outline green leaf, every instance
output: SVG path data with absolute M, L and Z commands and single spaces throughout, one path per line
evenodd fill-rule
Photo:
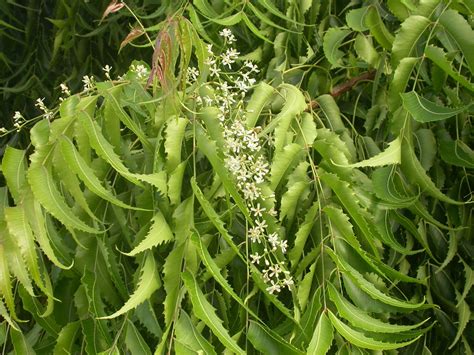
M 358 56 L 373 67 L 378 67 L 380 57 L 378 53 L 373 46 L 372 42 L 370 38 L 362 34 L 358 34 L 355 39 L 354 48 Z
M 11 276 L 8 267 L 7 256 L 4 250 L 4 245 L 0 243 L 0 300 L 3 298 L 5 301 L 9 311 L 11 315 L 14 319 L 18 319 L 16 315 L 15 307 L 14 298 L 12 290 Z M 17 330 L 19 330 L 15 324 L 11 320 L 9 316 L 9 323 Z M 4 314 L 8 315 L 5 309 Z
M 154 247 L 170 241 L 174 240 L 174 236 L 165 218 L 159 210 L 155 215 L 151 221 L 151 226 L 146 236 L 133 250 L 129 252 L 123 254 L 130 256 L 134 256 L 144 251 L 152 249 Z
M 2 172 L 4 176 L 8 186 L 9 190 L 12 195 L 15 202 L 19 203 L 21 198 L 23 194 L 24 186 L 26 182 L 26 176 L 25 151 L 13 148 L 11 146 L 7 146 L 5 150 L 4 155 L 2 161 Z
M 399 63 L 394 72 L 392 81 L 390 83 L 388 94 L 388 104 L 391 111 L 394 112 L 401 104 L 401 98 L 400 93 L 405 92 L 407 86 L 412 72 L 416 64 L 421 60 L 418 58 L 409 57 L 407 58 L 402 58 Z
M 243 307 L 249 315 L 256 319 L 260 319 L 242 300 L 235 292 L 221 273 L 218 266 L 212 258 L 207 249 L 203 244 L 202 239 L 199 235 L 195 233 L 191 237 L 192 242 L 196 245 L 202 260 L 205 265 L 207 269 L 211 274 L 214 279 L 220 284 L 227 293 L 229 295 Z
M 458 325 L 456 335 L 453 341 L 450 345 L 448 349 L 452 349 L 460 339 L 463 335 L 466 327 L 471 318 L 471 313 L 469 305 L 466 301 L 462 301 L 456 308 L 457 308 L 458 316 Z
M 411 194 L 408 188 L 404 182 L 398 170 L 395 166 L 387 166 L 389 167 L 379 168 L 373 172 L 372 177 L 373 188 L 376 196 L 388 204 L 389 207 L 400 208 L 411 206 L 418 200 L 419 196 L 418 194 Z
M 117 199 L 110 191 L 103 187 L 93 170 L 80 155 L 73 143 L 69 138 L 63 136 L 60 141 L 61 153 L 69 167 L 84 183 L 90 191 L 109 202 L 123 208 L 135 209 L 135 207 L 130 206 Z
M 409 112 L 416 121 L 423 123 L 443 120 L 454 116 L 469 109 L 471 105 L 455 108 L 448 108 L 437 104 L 424 98 L 419 96 L 416 92 L 412 91 L 407 93 L 401 94 L 404 108 Z
M 419 339 L 421 335 L 415 339 L 405 342 L 397 343 L 393 343 L 383 342 L 370 338 L 366 336 L 362 333 L 353 329 L 345 324 L 341 321 L 329 310 L 329 317 L 333 325 L 340 334 L 348 341 L 353 345 L 368 349 L 375 350 L 386 350 L 397 349 L 408 345 L 414 342 Z
M 151 351 L 146 342 L 138 330 L 130 319 L 127 319 L 126 331 L 125 338 L 125 345 L 127 349 L 132 353 L 130 354 L 136 354 L 151 355 Z
M 248 339 L 256 349 L 264 354 L 279 354 L 284 355 L 289 354 L 293 355 L 300 354 L 305 354 L 303 352 L 292 345 L 287 341 L 289 340 L 284 339 L 264 325 L 258 323 L 250 320 L 250 325 L 248 329 Z
M 432 196 L 444 202 L 460 205 L 464 203 L 452 199 L 441 192 L 436 186 L 427 174 L 423 168 L 421 164 L 417 158 L 410 143 L 404 139 L 402 146 L 401 152 L 402 156 L 402 162 L 401 166 L 403 171 L 411 181 L 416 183 L 426 192 Z
M 418 44 L 423 34 L 431 25 L 431 21 L 425 17 L 416 15 L 412 15 L 405 20 L 401 25 L 400 31 L 397 34 L 393 42 L 392 53 L 392 63 L 394 67 L 398 66 L 402 58 L 419 56 L 416 50 Z
M 336 305 L 339 315 L 349 321 L 353 326 L 367 331 L 385 333 L 399 333 L 411 330 L 419 327 L 428 320 L 412 325 L 399 325 L 387 323 L 372 317 L 367 313 L 355 306 L 342 296 L 331 283 L 328 283 L 328 287 L 330 299 Z
M 191 349 L 196 353 L 204 351 L 205 354 L 217 354 L 212 346 L 196 328 L 193 324 L 190 318 L 187 313 L 183 310 L 181 310 L 179 318 L 175 324 L 175 330 L 176 340 L 185 345 Z
M 344 40 L 351 32 L 351 31 L 345 28 L 329 28 L 325 34 L 323 40 L 323 49 L 327 60 L 331 63 L 331 67 L 334 68 L 341 67 L 343 63 L 342 62 L 342 57 L 344 56 L 344 52 L 338 49 L 342 44 Z
M 263 40 L 268 43 L 273 44 L 273 42 L 269 39 L 267 37 L 263 32 L 259 30 L 257 26 L 255 26 L 245 13 L 242 13 L 242 18 L 245 24 L 250 31 L 257 37 Z
M 394 40 L 393 36 L 387 28 L 382 20 L 378 11 L 374 6 L 371 6 L 368 11 L 365 17 L 365 23 L 369 29 L 372 35 L 376 40 L 384 49 L 388 50 L 392 50 L 392 44 Z
M 279 87 L 279 93 L 284 100 L 284 104 L 277 116 L 272 119 L 259 136 L 265 135 L 271 132 L 275 127 L 275 142 L 274 144 L 276 152 L 282 151 L 286 143 L 287 134 L 292 121 L 296 116 L 304 111 L 307 107 L 305 99 L 301 91 L 293 85 L 285 84 L 281 84 Z
M 161 283 L 153 254 L 149 251 L 144 258 L 143 266 L 140 271 L 140 278 L 137 284 L 137 286 L 134 292 L 122 307 L 114 313 L 108 316 L 97 318 L 100 319 L 112 319 L 124 314 L 135 308 L 149 298 L 161 285 Z
M 165 131 L 165 139 L 164 146 L 167 156 L 166 163 L 166 167 L 169 174 L 180 164 L 181 160 L 181 149 L 185 131 L 187 125 L 189 121 L 185 118 L 181 117 L 174 117 L 169 119 Z
M 450 36 L 452 37 L 463 54 L 471 73 L 474 74 L 474 31 L 471 24 L 468 23 L 465 18 L 456 11 L 451 9 L 448 9 L 442 13 L 438 20 Z
M 367 14 L 369 9 L 370 8 L 365 6 L 360 8 L 351 10 L 346 13 L 346 17 L 345 17 L 347 25 L 352 29 L 355 31 L 363 32 L 369 29 L 367 25 L 365 23 L 365 17 Z
M 256 349 L 264 354 L 287 355 L 296 355 L 305 354 L 304 352 L 298 349 L 288 342 L 288 340 L 284 339 L 274 332 L 267 327 L 256 322 L 251 320 L 248 330 L 248 339 Z
M 28 171 L 28 181 L 35 197 L 47 211 L 68 228 L 75 229 L 89 233 L 102 233 L 99 230 L 91 227 L 77 217 L 71 208 L 67 204 L 63 196 L 61 195 L 51 174 L 45 166 L 36 166 L 32 163 L 30 168 Z
M 191 300 L 193 307 L 194 314 L 205 323 L 218 338 L 224 346 L 238 354 L 245 354 L 245 352 L 235 341 L 229 334 L 222 324 L 222 320 L 216 315 L 215 310 L 205 297 L 194 277 L 189 271 L 182 273 L 182 278 Z
M 78 321 L 69 323 L 62 328 L 57 338 L 56 344 L 54 348 L 54 355 L 65 355 L 70 354 L 74 352 L 74 346 L 78 331 L 80 327 L 80 323 L 81 322 Z
M 270 188 L 274 191 L 278 186 L 284 177 L 288 174 L 290 169 L 298 160 L 304 153 L 303 149 L 300 145 L 295 143 L 290 144 L 285 146 L 282 151 L 275 153 L 270 170 Z
M 375 167 L 387 165 L 397 164 L 401 164 L 401 140 L 399 136 L 396 139 L 389 143 L 388 147 L 382 152 L 370 158 L 360 162 L 348 165 L 346 167 L 356 168 L 363 167 Z
M 327 314 L 323 311 L 320 316 L 319 320 L 307 349 L 307 354 L 318 354 L 324 355 L 328 352 L 331 347 L 334 337 L 333 328 Z
M 5 219 L 7 223 L 9 233 L 14 239 L 20 250 L 21 254 L 32 277 L 36 284 L 48 297 L 52 297 L 52 289 L 47 274 L 41 274 L 39 261 L 35 246 L 33 233 L 27 219 L 23 206 L 5 207 Z M 48 313 L 53 310 L 52 309 L 47 310 Z M 49 314 L 43 315 L 46 316 Z
M 472 92 L 474 92 L 474 85 L 470 82 L 463 76 L 458 73 L 457 70 L 454 70 L 450 62 L 447 58 L 445 52 L 440 48 L 432 45 L 428 45 L 425 50 L 425 56 L 431 60 L 447 74 L 460 84 Z
M 252 95 L 246 106 L 246 125 L 248 129 L 255 127 L 259 118 L 261 113 L 275 92 L 275 88 L 266 83 L 262 81 L 255 87 Z
M 30 340 L 21 332 L 11 328 L 10 332 L 10 336 L 14 351 L 16 354 L 27 355 L 35 355 L 36 353 L 33 348 L 33 344 L 31 344 L 31 340 Z
M 357 286 L 371 297 L 384 303 L 391 306 L 406 310 L 413 310 L 423 308 L 426 308 L 426 306 L 424 307 L 424 301 L 417 303 L 412 303 L 405 301 L 400 300 L 387 295 L 379 290 L 369 281 L 363 277 L 360 273 L 341 258 L 339 258 L 331 249 L 325 249 L 329 254 L 333 260 Z
M 474 169 L 474 151 L 465 143 L 459 139 L 453 140 L 446 131 L 446 134 L 439 133 L 440 138 L 438 147 L 441 158 L 446 162 L 453 165 Z
M 297 266 L 303 253 L 307 240 L 310 234 L 314 224 L 316 220 L 317 214 L 320 210 L 320 201 L 315 201 L 309 210 L 305 214 L 303 223 L 301 223 L 297 232 L 296 231 L 294 246 L 289 252 L 289 257 L 291 264 L 293 268 Z
M 125 178 L 136 185 L 141 185 L 135 176 L 128 169 L 123 163 L 118 155 L 115 153 L 114 148 L 106 139 L 103 135 L 100 127 L 87 112 L 84 111 L 79 113 L 79 120 L 84 130 L 89 138 L 90 144 L 97 154 L 106 161 L 120 174 Z

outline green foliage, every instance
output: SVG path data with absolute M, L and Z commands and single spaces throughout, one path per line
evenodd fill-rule
M 439 1 L 368 3 L 256 1 L 220 1 L 194 0 L 159 24 L 140 28 L 152 40 L 149 66 L 137 60 L 121 78 L 92 83 L 88 89 L 67 98 L 29 130 L 32 146 L 25 150 L 7 147 L 1 163 L 5 184 L 0 190 L 0 343 L 6 352 L 27 353 L 210 353 L 327 354 L 378 351 L 390 354 L 471 353 L 474 346 L 472 314 L 474 275 L 473 271 L 472 170 L 472 42 L 469 3 Z M 239 180 L 246 158 L 267 175 L 258 180 L 257 198 Z M 212 59 L 223 63 L 231 45 L 241 53 L 228 71 L 214 72 Z M 238 168 L 232 167 L 232 145 L 244 142 L 259 143 L 254 151 L 240 144 L 234 153 L 242 155 Z M 252 73 L 258 77 L 251 90 L 239 80 Z M 165 4 L 148 18 L 151 22 L 172 8 Z M 126 9 L 107 14 L 103 23 L 113 23 Z M 230 34 L 218 35 L 224 26 L 232 26 L 235 45 Z M 144 40 L 133 35 L 126 47 Z M 253 68 L 246 59 L 260 64 L 258 74 Z M 241 140 L 230 141 L 238 133 Z

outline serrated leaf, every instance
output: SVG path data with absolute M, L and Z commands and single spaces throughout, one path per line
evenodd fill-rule
M 334 254 L 334 252 L 329 249 L 325 249 L 329 254 L 333 260 L 345 273 L 357 286 L 371 297 L 390 306 L 396 307 L 402 309 L 409 310 L 413 310 L 417 309 L 426 308 L 424 305 L 425 301 L 418 303 L 412 303 L 405 301 L 400 300 L 387 295 L 376 288 L 371 282 L 366 279 L 355 269 L 351 266 L 345 261 Z
M 77 335 L 77 333 L 80 327 L 80 321 L 76 321 L 67 324 L 62 328 L 57 338 L 56 345 L 55 344 L 53 355 L 65 355 L 70 354 L 74 352 L 74 345 Z
M 352 304 L 338 292 L 334 286 L 329 282 L 328 287 L 329 295 L 332 302 L 336 305 L 339 315 L 349 321 L 353 326 L 367 331 L 385 333 L 399 333 L 411 330 L 419 327 L 428 320 L 412 325 L 402 325 L 392 324 L 384 322 L 379 319 L 371 317 L 370 315 Z
M 449 108 L 439 105 L 420 96 L 415 91 L 405 93 L 400 95 L 402 99 L 404 108 L 409 112 L 416 121 L 423 123 L 443 120 L 454 116 L 469 109 L 471 105 L 455 108 Z
M 395 111 L 399 107 L 401 103 L 401 98 L 400 93 L 405 92 L 407 86 L 412 72 L 416 64 L 421 60 L 418 58 L 409 57 L 405 58 L 402 58 L 399 63 L 394 72 L 392 81 L 390 83 L 388 94 L 388 104 L 391 111 Z
M 250 321 L 250 325 L 248 329 L 248 339 L 257 350 L 265 354 L 286 355 L 301 355 L 305 353 L 295 347 L 286 340 L 282 338 L 277 334 L 269 329 L 265 326 L 258 323 L 254 321 Z
M 352 164 L 345 166 L 348 167 L 354 168 L 365 167 L 375 167 L 387 165 L 400 164 L 401 162 L 401 141 L 400 137 L 398 137 L 391 142 L 390 142 L 387 148 L 382 152 L 370 158 L 357 163 Z
M 218 267 L 205 246 L 203 245 L 201 237 L 197 234 L 193 234 L 191 237 L 192 242 L 196 245 L 202 260 L 205 265 L 207 269 L 215 280 L 220 284 L 227 293 L 229 295 L 243 307 L 249 315 L 256 319 L 260 319 L 242 300 L 235 292 L 221 273 Z
M 378 43 L 387 50 L 392 50 L 392 44 L 394 40 L 393 36 L 387 28 L 382 20 L 378 11 L 374 6 L 371 6 L 368 11 L 365 17 L 365 23 L 369 29 L 371 33 Z
M 333 329 L 332 325 L 328 317 L 323 310 L 320 317 L 310 342 L 307 349 L 307 354 L 318 354 L 324 355 L 328 352 L 331 347 L 334 338 Z
M 351 32 L 351 31 L 345 28 L 330 28 L 325 34 L 323 40 L 323 49 L 327 60 L 331 63 L 331 67 L 334 68 L 341 67 L 343 63 L 342 62 L 342 57 L 344 56 L 344 52 L 338 49 L 342 44 L 344 40 Z
M 51 174 L 45 166 L 34 166 L 33 163 L 28 171 L 28 181 L 35 197 L 47 211 L 68 228 L 75 229 L 89 233 L 97 234 L 102 232 L 97 229 L 91 227 L 77 217 L 72 210 L 67 204 L 63 196 L 61 195 Z
M 460 84 L 472 92 L 474 92 L 474 85 L 470 82 L 464 76 L 460 75 L 457 71 L 453 69 L 451 63 L 447 58 L 445 52 L 440 48 L 432 45 L 428 45 L 425 50 L 425 56 L 431 60 L 447 74 L 450 76 Z
M 149 251 L 144 258 L 143 266 L 140 271 L 140 277 L 134 292 L 122 307 L 114 313 L 108 316 L 97 318 L 100 319 L 112 319 L 124 314 L 133 309 L 150 297 L 161 285 L 154 257 Z
M 275 88 L 266 83 L 262 81 L 255 87 L 252 95 L 246 106 L 246 125 L 248 129 L 255 127 L 255 126 L 262 111 L 269 101 L 275 92 Z
M 459 205 L 464 203 L 454 200 L 442 193 L 429 177 L 421 165 L 421 164 L 417 158 L 410 143 L 404 140 L 402 143 L 401 153 L 402 161 L 401 165 L 403 171 L 411 181 L 416 183 L 426 192 L 432 196 L 444 202 Z
M 151 351 L 146 342 L 138 330 L 130 319 L 127 319 L 126 331 L 125 338 L 125 345 L 127 349 L 132 353 L 130 354 L 136 354 L 151 355 Z
M 366 26 L 365 21 L 365 17 L 369 9 L 369 7 L 362 7 L 360 8 L 351 10 L 347 12 L 345 17 L 347 25 L 352 29 L 356 31 L 362 32 L 367 30 L 370 29 Z
M 144 251 L 152 249 L 154 247 L 170 241 L 174 240 L 174 235 L 165 218 L 159 210 L 155 215 L 151 221 L 151 226 L 144 240 L 141 241 L 133 250 L 129 252 L 123 254 L 130 256 L 134 256 Z
M 442 13 L 438 20 L 439 22 L 454 40 L 463 54 L 472 75 L 474 72 L 474 31 L 471 24 L 461 15 L 456 11 L 452 9 L 448 9 Z
M 278 186 L 283 179 L 289 172 L 288 170 L 296 163 L 299 158 L 304 152 L 302 148 L 299 144 L 293 143 L 284 147 L 282 151 L 276 153 L 272 161 L 272 164 L 270 170 L 270 188 L 274 191 Z
M 182 278 L 191 300 L 193 307 L 194 314 L 205 323 L 218 338 L 224 346 L 236 353 L 244 355 L 245 351 L 241 348 L 222 325 L 222 320 L 216 315 L 215 310 L 205 297 L 194 277 L 189 271 L 182 273 Z
M 165 129 L 165 137 L 164 146 L 167 156 L 166 163 L 166 167 L 169 174 L 181 163 L 181 154 L 182 144 L 186 127 L 189 121 L 185 118 L 181 117 L 174 117 L 168 120 L 167 125 Z
M 355 39 L 354 48 L 358 56 L 373 67 L 377 67 L 380 59 L 380 57 L 378 53 L 373 46 L 372 42 L 370 38 L 362 34 L 358 34 Z
M 115 152 L 113 147 L 106 139 L 103 135 L 100 127 L 86 111 L 84 111 L 79 114 L 79 119 L 84 130 L 89 138 L 90 144 L 97 154 L 106 161 L 120 174 L 125 178 L 136 185 L 141 185 L 141 184 L 134 175 L 128 169 L 123 163 L 120 158 Z
M 341 321 L 330 311 L 328 311 L 331 322 L 338 332 L 348 341 L 353 345 L 368 349 L 377 350 L 384 350 L 397 349 L 408 345 L 414 342 L 419 339 L 421 335 L 415 339 L 405 342 L 397 343 L 393 343 L 383 342 L 370 338 L 366 336 L 362 333 L 353 329 L 345 324 Z
M 5 150 L 4 155 L 2 161 L 2 172 L 5 179 L 10 192 L 12 195 L 16 203 L 20 203 L 19 202 L 23 193 L 23 189 L 26 182 L 26 176 L 25 151 L 23 150 L 16 149 L 8 145 Z
M 175 325 L 176 342 L 178 341 L 192 349 L 193 353 L 198 353 L 199 351 L 203 351 L 207 354 L 211 355 L 216 353 L 214 349 L 210 343 L 204 337 L 193 324 L 190 318 L 187 313 L 181 309 L 180 316 Z
M 69 167 L 84 183 L 88 188 L 91 191 L 100 197 L 120 207 L 125 208 L 134 209 L 135 207 L 130 206 L 117 199 L 110 191 L 103 187 L 99 180 L 96 176 L 94 172 L 80 155 L 76 148 L 70 139 L 64 136 L 63 136 L 60 142 L 61 153 Z
M 397 66 L 402 58 L 411 57 L 416 57 L 417 55 L 416 48 L 423 34 L 431 24 L 431 21 L 425 17 L 417 15 L 412 15 L 405 20 L 401 25 L 400 30 L 395 37 L 392 48 L 392 62 L 395 68 Z
M 274 130 L 275 134 L 275 143 L 274 143 L 276 152 L 281 151 L 285 145 L 288 130 L 292 121 L 296 116 L 304 111 L 307 107 L 305 99 L 301 91 L 295 86 L 287 84 L 281 84 L 279 87 L 279 92 L 282 96 L 284 100 L 283 106 L 280 112 L 270 122 L 259 135 L 259 137 L 267 134 Z

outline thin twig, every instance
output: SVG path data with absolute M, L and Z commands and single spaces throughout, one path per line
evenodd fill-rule
M 350 90 L 361 81 L 365 81 L 374 79 L 376 72 L 374 69 L 369 71 L 365 72 L 360 75 L 349 80 L 339 85 L 335 86 L 332 90 L 330 94 L 332 97 L 336 98 L 340 96 Z M 316 109 L 319 105 L 317 100 L 311 100 L 308 106 L 311 109 Z

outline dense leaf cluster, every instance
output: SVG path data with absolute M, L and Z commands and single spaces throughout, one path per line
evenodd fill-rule
M 6 148 L 1 167 L 7 186 L 0 188 L 0 341 L 7 353 L 164 353 L 364 354 L 374 350 L 390 354 L 471 353 L 474 346 L 472 314 L 474 275 L 472 193 L 474 159 L 472 117 L 474 55 L 473 4 L 468 1 L 445 2 L 441 0 L 369 2 L 288 1 L 274 0 L 245 1 L 193 0 L 158 25 L 139 28 L 143 35 L 132 40 L 151 47 L 146 78 L 136 69 L 146 64 L 137 61 L 121 79 L 98 82 L 90 89 L 63 100 L 52 120 L 42 119 L 30 130 L 31 149 Z M 267 197 L 260 202 L 265 211 L 275 210 L 277 215 L 263 214 L 266 225 L 288 244 L 288 253 L 274 256 L 279 261 L 286 259 L 294 284 L 277 295 L 270 292 L 263 274 L 248 257 L 261 249 L 249 241 L 248 231 L 256 222 L 224 161 L 225 138 L 217 107 L 201 108 L 197 99 L 212 98 L 215 93 L 209 81 L 209 43 L 216 52 L 224 45 L 218 34 L 224 26 L 232 28 L 241 59 L 259 63 L 259 80 L 237 109 L 245 111 L 246 129 L 254 130 L 264 145 L 270 172 L 260 187 Z M 196 68 L 194 83 L 185 78 L 188 66 Z

